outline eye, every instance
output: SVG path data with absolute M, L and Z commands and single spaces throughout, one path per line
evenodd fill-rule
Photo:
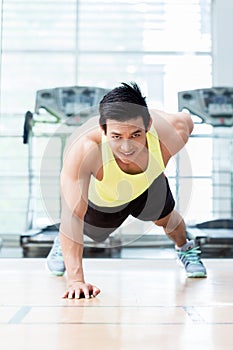
M 141 136 L 141 132 L 140 134 L 139 132 L 134 134 L 133 133 L 132 138 L 136 138 Z
M 120 140 L 122 138 L 118 135 L 113 135 L 112 138 L 114 140 Z

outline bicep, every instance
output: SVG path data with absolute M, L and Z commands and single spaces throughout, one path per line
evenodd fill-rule
M 89 179 L 86 175 L 86 177 L 73 178 L 70 174 L 65 174 L 62 171 L 61 176 L 61 183 L 60 181 L 61 192 L 62 208 L 64 211 L 64 208 L 77 216 L 82 217 L 84 216 L 87 209 L 88 197 Z
M 70 153 L 66 158 L 63 164 L 60 179 L 60 184 L 62 204 L 62 208 L 64 211 L 64 208 L 79 217 L 83 217 L 85 213 L 87 208 L 88 198 L 88 191 L 91 173 L 89 169 L 89 164 L 86 160 L 85 156 L 85 152 L 80 148 L 78 153 L 76 150 L 70 152 Z

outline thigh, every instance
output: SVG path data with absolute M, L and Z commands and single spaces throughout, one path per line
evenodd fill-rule
M 146 221 L 154 221 L 166 216 L 174 209 L 175 203 L 174 199 L 171 192 L 167 177 L 162 173 L 152 184 L 145 193 L 141 196 L 141 201 L 139 196 L 138 199 L 138 205 L 141 206 L 141 212 L 135 211 L 132 215 L 141 220 Z

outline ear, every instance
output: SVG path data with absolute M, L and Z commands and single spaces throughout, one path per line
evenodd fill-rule
M 101 127 L 102 133 L 103 131 L 106 136 L 106 131 L 107 125 L 105 124 L 103 125 L 99 123 L 100 129 Z
M 149 131 L 152 125 L 153 121 L 153 120 L 150 116 L 150 120 L 148 126 L 147 131 Z

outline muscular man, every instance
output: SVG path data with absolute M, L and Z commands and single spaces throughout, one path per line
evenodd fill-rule
M 168 114 L 157 110 L 149 112 L 146 101 L 136 83 L 127 84 L 122 82 L 122 85 L 112 90 L 104 96 L 99 106 L 100 117 L 90 119 L 75 131 L 68 143 L 64 154 L 63 167 L 61 173 L 61 190 L 62 208 L 59 238 L 56 239 L 47 259 L 47 264 L 51 271 L 58 275 L 67 271 L 68 284 L 63 298 L 80 298 L 81 294 L 87 298 L 98 295 L 101 290 L 85 280 L 82 265 L 83 241 L 83 234 L 98 242 L 103 241 L 126 220 L 129 215 L 144 221 L 151 221 L 162 227 L 167 235 L 175 244 L 178 256 L 185 268 L 188 277 L 206 277 L 206 270 L 199 256 L 200 252 L 193 241 L 187 241 L 185 225 L 181 216 L 174 208 L 175 204 L 164 170 L 170 158 L 182 149 L 188 140 L 193 128 L 193 124 L 189 114 L 182 112 L 174 114 Z M 60 244 L 62 248 L 62 260 L 59 254 Z

